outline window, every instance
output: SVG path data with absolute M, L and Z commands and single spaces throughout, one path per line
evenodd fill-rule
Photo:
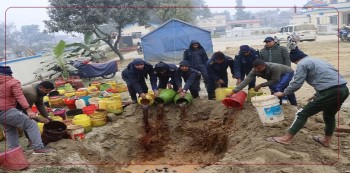
M 339 24 L 338 23 L 338 21 L 337 16 L 331 16 L 329 17 L 330 21 L 330 24 L 335 25 Z

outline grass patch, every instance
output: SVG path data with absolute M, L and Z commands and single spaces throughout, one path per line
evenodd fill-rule
M 61 167 L 42 167 L 44 168 L 40 168 L 33 171 L 33 173 L 59 173 L 63 172 L 74 173 L 82 173 L 86 172 L 86 170 L 82 168 L 78 167 L 65 168 Z

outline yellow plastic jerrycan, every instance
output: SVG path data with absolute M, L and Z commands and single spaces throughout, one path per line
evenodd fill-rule
M 111 97 L 107 102 L 107 112 L 116 113 L 114 114 L 119 114 L 123 113 L 123 111 L 122 100 L 120 96 L 113 96 L 115 97 Z
M 236 87 L 234 86 L 230 86 L 226 88 L 225 87 L 226 95 L 228 94 L 231 94 L 233 89 Z
M 248 92 L 247 101 L 250 102 L 251 102 L 251 98 L 256 96 L 260 96 L 264 94 L 262 90 L 261 89 L 257 92 L 255 92 L 254 88 L 251 88 Z
M 138 104 L 142 105 L 146 105 L 151 106 L 154 102 L 154 95 L 153 90 L 150 94 L 150 92 L 146 94 L 146 99 L 142 99 L 142 97 L 139 97 L 138 100 Z
M 84 114 L 80 114 L 75 116 L 74 117 L 72 121 L 73 124 L 76 125 L 80 125 L 84 126 L 84 132 L 86 133 L 91 131 L 92 129 L 91 123 L 91 119 L 88 115 Z

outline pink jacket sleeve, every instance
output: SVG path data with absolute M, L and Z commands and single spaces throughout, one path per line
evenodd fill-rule
M 12 93 L 13 93 L 16 100 L 21 106 L 24 109 L 26 109 L 30 107 L 30 106 L 23 93 L 20 82 L 18 80 L 12 87 Z

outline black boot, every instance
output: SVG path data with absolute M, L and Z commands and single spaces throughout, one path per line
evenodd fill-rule
M 208 93 L 208 100 L 215 100 L 215 94 L 213 93 Z

